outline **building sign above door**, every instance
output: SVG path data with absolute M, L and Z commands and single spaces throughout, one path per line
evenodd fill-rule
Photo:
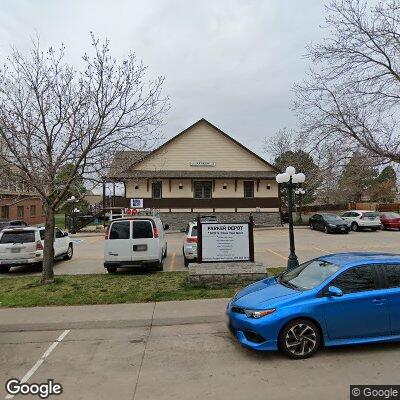
M 190 166 L 197 167 L 214 167 L 216 166 L 216 162 L 208 161 L 192 161 L 191 163 L 190 161 Z

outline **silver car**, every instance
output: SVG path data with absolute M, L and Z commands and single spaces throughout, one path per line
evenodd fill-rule
M 193 262 L 197 260 L 197 223 L 192 222 L 189 223 L 184 231 L 183 250 L 184 264 L 187 268 L 190 262 Z

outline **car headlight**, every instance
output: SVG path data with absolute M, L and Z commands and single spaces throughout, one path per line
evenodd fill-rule
M 336 225 L 330 224 L 328 224 L 330 228 L 331 227 L 336 227 Z
M 257 310 L 253 310 L 245 309 L 244 311 L 247 317 L 249 318 L 253 318 L 258 319 L 271 314 L 275 312 L 276 309 Z

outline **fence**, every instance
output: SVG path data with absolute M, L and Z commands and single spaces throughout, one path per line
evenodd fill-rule
M 302 207 L 302 211 L 306 213 L 310 213 L 332 211 L 355 210 L 364 210 L 386 212 L 400 212 L 400 203 L 383 203 L 381 204 L 377 203 L 373 203 L 361 202 L 359 203 L 347 203 L 333 204 L 311 205 L 307 205 Z

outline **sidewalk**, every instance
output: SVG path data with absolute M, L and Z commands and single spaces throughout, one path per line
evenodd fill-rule
M 114 328 L 160 326 L 221 322 L 225 320 L 225 310 L 228 299 L 206 299 L 204 300 L 196 300 L 129 304 L 53 307 L 16 308 L 0 309 L 0 332 L 29 331 L 98 328 Z

